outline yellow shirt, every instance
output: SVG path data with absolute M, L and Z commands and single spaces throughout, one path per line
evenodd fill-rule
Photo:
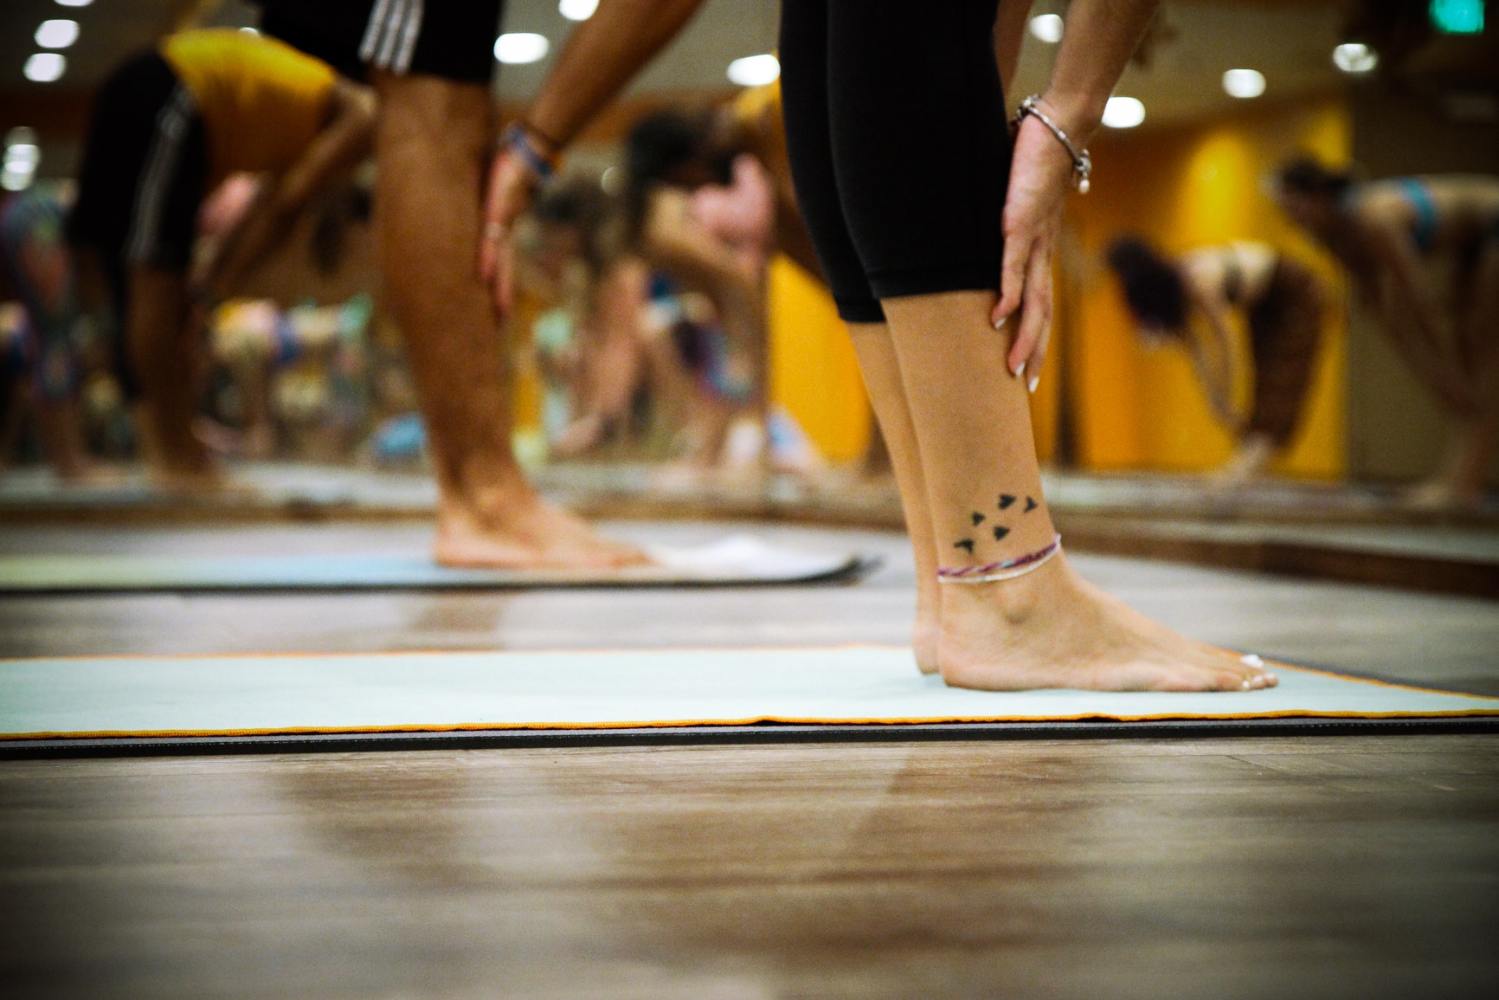
M 211 187 L 232 172 L 280 170 L 290 166 L 316 135 L 325 122 L 335 82 L 335 72 L 324 63 L 275 40 L 230 28 L 182 31 L 163 40 L 160 52 L 195 99 L 207 136 Z

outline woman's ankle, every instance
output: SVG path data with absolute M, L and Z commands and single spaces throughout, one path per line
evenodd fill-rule
M 978 628 L 991 635 L 995 629 L 1022 630 L 1034 622 L 1050 607 L 1066 603 L 1068 593 L 1076 590 L 1076 580 L 1063 554 L 1058 552 L 1057 556 L 1032 572 L 1012 579 L 970 584 L 946 583 L 942 585 L 941 612 L 942 634 L 957 639 L 966 632 Z

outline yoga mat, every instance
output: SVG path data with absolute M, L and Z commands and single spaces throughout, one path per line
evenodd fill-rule
M 879 727 L 892 731 L 951 724 L 1028 725 L 1096 721 L 1129 726 L 1148 723 L 1352 720 L 1397 722 L 1499 719 L 1499 699 L 1416 688 L 1279 664 L 1280 687 L 1252 693 L 1114 693 L 1055 690 L 997 693 L 946 688 L 938 678 L 917 675 L 907 648 L 850 645 L 846 647 L 742 648 L 63 658 L 0 660 L 0 750 L 23 742 L 318 737 L 358 734 L 421 736 L 442 733 L 536 733 L 634 730 L 647 739 L 653 730 L 712 732 L 715 727 L 782 726 Z
M 693 547 L 647 546 L 658 564 L 599 571 L 459 569 L 437 566 L 426 553 L 227 555 L 113 554 L 0 556 L 0 594 L 34 594 L 150 592 L 341 591 L 559 588 L 564 587 L 693 587 L 806 584 L 854 579 L 875 564 L 856 554 L 811 552 L 774 546 L 753 537 L 740 535 Z

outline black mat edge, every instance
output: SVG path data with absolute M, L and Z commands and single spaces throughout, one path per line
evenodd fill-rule
M 462 579 L 415 582 L 358 582 L 237 584 L 229 583 L 22 587 L 0 581 L 0 598 L 85 597 L 108 595 L 231 595 L 245 597 L 297 594 L 333 594 L 487 592 L 500 593 L 593 590 L 708 590 L 789 587 L 859 582 L 883 566 L 882 557 L 853 554 L 840 564 L 818 573 L 777 579 L 667 580 L 561 580 L 538 583 L 517 583 Z
M 1307 717 L 1251 720 L 1163 720 L 1143 722 L 1090 721 L 869 725 L 761 725 L 582 730 L 502 730 L 424 733 L 308 734 L 224 737 L 166 737 L 0 741 L 0 759 L 76 758 L 479 749 L 552 749 L 673 746 L 761 745 L 835 743 L 1121 739 L 1260 738 L 1264 737 L 1499 733 L 1499 717 L 1336 719 Z

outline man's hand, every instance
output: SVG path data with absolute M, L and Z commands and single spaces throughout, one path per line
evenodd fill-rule
M 496 309 L 503 317 L 513 305 L 514 276 L 513 247 L 511 241 L 513 223 L 531 204 L 538 180 L 534 172 L 519 156 L 506 149 L 501 149 L 495 155 L 490 168 L 479 244 L 478 267 L 481 280 L 490 287 Z
M 997 330 L 1019 313 L 1019 323 L 1007 359 L 1007 367 L 1016 377 L 1025 378 L 1032 392 L 1038 384 L 1049 341 L 1052 310 L 1052 261 L 1060 228 L 1063 203 L 1072 186 L 1073 162 L 1067 151 L 1040 121 L 1028 116 L 1022 120 L 1015 141 L 1008 191 L 1003 216 L 1004 251 L 999 299 L 990 317 Z

